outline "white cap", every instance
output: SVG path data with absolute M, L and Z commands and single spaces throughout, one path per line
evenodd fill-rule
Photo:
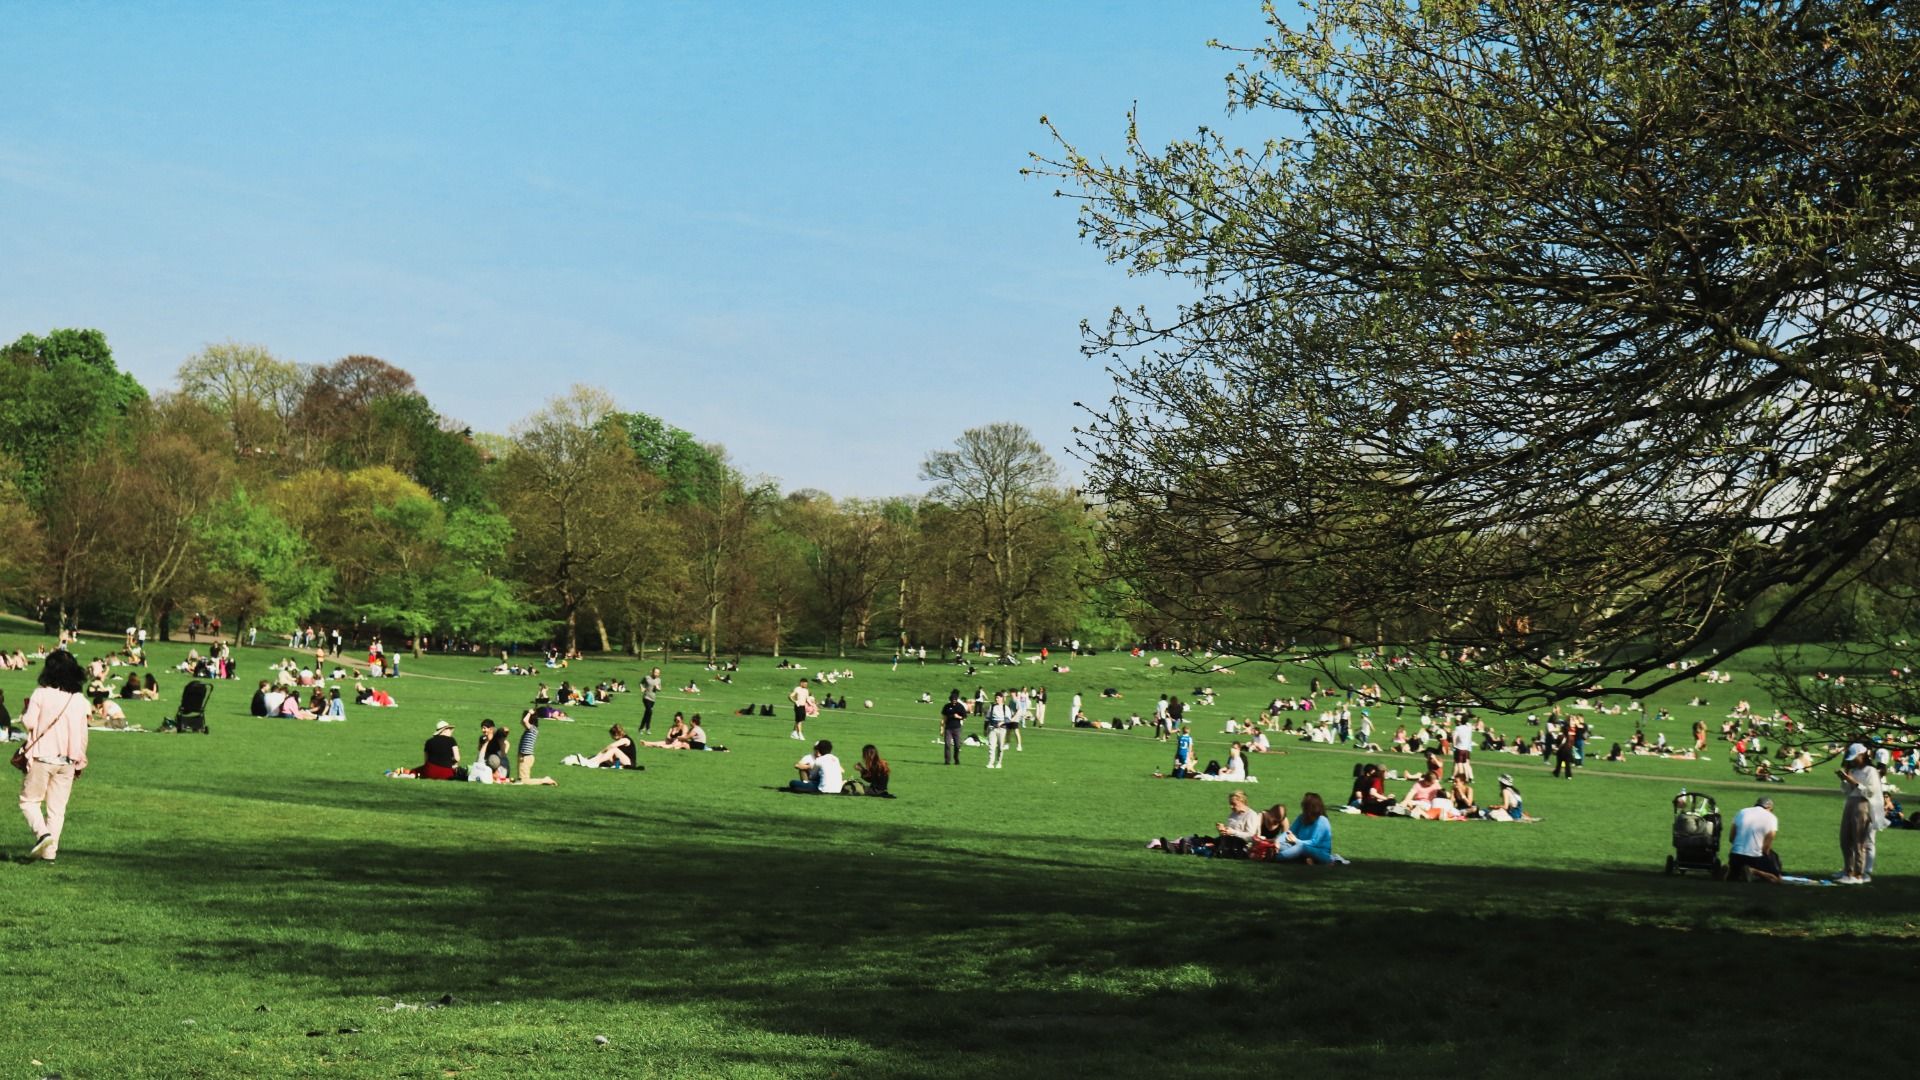
M 1849 745 L 1845 754 L 1845 759 L 1850 760 L 1860 755 L 1867 753 L 1867 749 L 1863 744 L 1855 742 Z

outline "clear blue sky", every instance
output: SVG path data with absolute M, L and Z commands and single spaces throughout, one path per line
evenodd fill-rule
M 440 410 L 482 430 L 501 431 L 576 381 L 728 447 L 743 470 L 846 496 L 920 492 L 917 462 L 969 426 L 1004 419 L 1028 424 L 1066 466 L 1075 401 L 1104 398 L 1107 376 L 1078 353 L 1078 323 L 1124 301 L 1171 295 L 1165 286 L 1128 281 L 1077 238 L 1072 206 L 1045 180 L 1020 177 L 1028 150 L 1047 150 L 1043 112 L 1086 148 L 1116 151 L 1132 101 L 1153 143 L 1222 121 L 1229 55 L 1204 47 L 1209 38 L 1250 45 L 1263 35 L 1254 0 L 1108 3 L 875 3 L 414 5 L 30 4 L 10 7 L 6 108 L 0 111 L 0 219 L 8 254 L 0 274 L 0 338 L 72 325 L 104 329 L 121 363 L 151 388 L 169 388 L 180 361 L 212 340 L 259 342 L 286 359 L 316 363 L 364 352 L 408 368 Z

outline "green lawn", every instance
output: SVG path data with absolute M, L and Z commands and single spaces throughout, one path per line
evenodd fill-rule
M 1458 1074 L 1592 1076 L 1748 1072 L 1728 1057 L 1744 1037 L 1766 1047 L 1762 1076 L 1828 1073 L 1838 1022 L 1873 999 L 1902 1000 L 1915 952 L 1915 846 L 1908 832 L 1882 833 L 1877 880 L 1867 888 L 1770 888 L 1666 877 L 1671 797 L 1683 784 L 1719 795 L 1729 816 L 1760 790 L 1731 776 L 1719 742 L 1707 763 L 1632 758 L 1558 783 L 1531 759 L 1481 756 L 1482 791 L 1501 770 L 1515 773 L 1538 825 L 1334 818 L 1335 845 L 1352 867 L 1312 869 L 1163 856 L 1143 849 L 1147 838 L 1212 828 L 1230 785 L 1150 779 L 1171 752 L 1146 736 L 1061 728 L 1072 691 L 1105 717 L 1100 687 L 1119 686 L 1128 708 L 1211 681 L 1221 703 L 1189 712 L 1205 758 L 1226 756 L 1220 724 L 1274 695 L 1264 669 L 1223 677 L 1154 670 L 1118 654 L 1076 659 L 1070 675 L 988 668 L 963 684 L 950 668 L 852 660 L 851 709 L 808 724 L 848 761 L 872 741 L 894 762 L 896 801 L 777 795 L 802 745 L 787 739 L 786 673 L 750 657 L 733 688 L 714 686 L 696 663 L 668 665 L 670 688 L 698 676 L 708 693 L 664 696 L 655 733 L 677 708 L 700 712 L 729 755 L 646 751 L 644 773 L 562 768 L 562 755 L 599 749 L 609 723 L 638 720 L 637 694 L 544 731 L 540 762 L 557 789 L 386 780 L 384 769 L 415 763 L 436 719 L 451 719 L 469 753 L 480 718 L 516 719 L 536 680 L 485 676 L 477 657 L 409 660 L 393 710 L 352 708 L 344 725 L 246 718 L 252 684 L 281 650 L 240 649 L 241 677 L 215 692 L 211 737 L 96 733 L 57 865 L 3 864 L 0 1076 L 980 1076 Z M 1000 771 L 940 766 L 935 714 L 916 697 L 1020 678 L 1051 687 L 1054 720 Z M 1814 780 L 1774 786 L 1788 870 L 1823 875 L 1838 871 L 1836 785 Z M 1343 799 L 1356 753 L 1278 740 L 1288 756 L 1254 759 L 1253 803 L 1295 805 L 1306 789 Z M 1670 738 L 1743 697 L 1766 708 L 1750 676 L 1725 687 L 1678 686 L 1655 700 L 1679 714 Z M 181 678 L 161 670 L 164 701 L 129 706 L 131 719 L 155 728 L 176 702 Z M 577 682 L 642 673 L 635 662 L 589 661 L 564 673 Z M 1866 1038 L 1847 1053 L 1872 1066 L 1903 1060 L 1892 1040 Z M 1601 718 L 1599 749 L 1632 733 L 1630 718 Z M 35 673 L 0 675 L 16 714 Z M 730 715 L 747 702 L 781 703 L 772 720 Z M 31 840 L 14 817 L 12 851 Z

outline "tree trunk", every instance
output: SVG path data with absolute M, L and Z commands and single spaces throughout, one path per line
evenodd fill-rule
M 570 656 L 577 651 L 577 620 L 578 614 L 576 606 L 570 602 L 563 601 L 563 608 L 565 620 L 565 655 Z
M 608 631 L 603 617 L 596 612 L 594 621 L 600 644 L 600 651 L 604 654 L 612 652 Z
M 717 660 L 718 613 L 720 609 L 720 603 L 716 601 L 710 605 L 708 621 L 707 646 L 707 660 L 712 661 Z
M 774 613 L 774 619 L 772 641 L 772 656 L 778 660 L 782 655 L 781 649 L 783 622 L 781 613 L 776 609 Z

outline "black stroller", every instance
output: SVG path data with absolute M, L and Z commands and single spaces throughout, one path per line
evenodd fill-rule
M 1698 871 L 1718 874 L 1722 867 L 1719 852 L 1721 833 L 1721 820 L 1714 797 L 1701 793 L 1690 793 L 1683 789 L 1673 800 L 1675 816 L 1672 828 L 1674 853 L 1666 859 L 1666 873 L 1671 875 L 1677 872 Z
M 206 707 L 214 685 L 210 682 L 194 680 L 184 686 L 176 715 L 165 723 L 163 727 L 179 733 L 194 731 L 204 734 L 210 733 L 206 723 Z

